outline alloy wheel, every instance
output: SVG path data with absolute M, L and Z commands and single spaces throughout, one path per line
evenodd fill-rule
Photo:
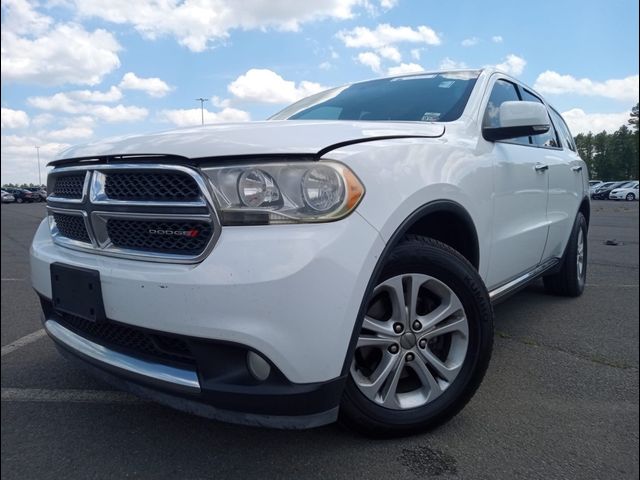
M 449 388 L 461 370 L 467 353 L 469 341 L 469 325 L 462 303 L 453 291 L 441 281 L 428 275 L 411 273 L 395 276 L 380 283 L 375 288 L 363 322 L 350 372 L 357 387 L 363 395 L 373 402 L 390 409 L 403 410 L 422 406 L 433 401 Z

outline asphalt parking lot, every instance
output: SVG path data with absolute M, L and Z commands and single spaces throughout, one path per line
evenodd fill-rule
M 27 478 L 151 478 L 156 479 L 253 478 L 370 478 L 507 479 L 520 478 L 569 479 L 638 479 L 639 409 L 638 405 L 639 275 L 638 203 L 594 201 L 590 235 L 589 270 L 586 294 L 576 300 L 547 296 L 538 283 L 496 307 L 496 341 L 492 364 L 477 395 L 460 415 L 433 432 L 408 438 L 382 441 L 360 437 L 335 425 L 308 431 L 279 431 L 227 425 L 184 414 L 116 392 L 58 356 L 50 340 L 41 334 L 38 300 L 29 285 L 28 250 L 31 237 L 45 210 L 43 205 L 2 205 L 1 245 L 2 435 L 1 453 L 2 479 Z M 615 247 L 603 244 L 613 238 L 624 244 Z

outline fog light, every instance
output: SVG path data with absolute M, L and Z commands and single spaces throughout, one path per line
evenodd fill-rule
M 267 379 L 270 375 L 271 367 L 267 361 L 262 357 L 258 354 L 250 350 L 247 354 L 247 366 L 252 376 L 259 381 L 263 381 Z

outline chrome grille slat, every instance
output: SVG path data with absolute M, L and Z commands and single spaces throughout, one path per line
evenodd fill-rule
M 146 164 L 116 164 L 63 167 L 52 170 L 50 183 L 63 185 L 72 184 L 75 198 L 66 198 L 60 195 L 53 195 L 48 198 L 51 232 L 55 242 L 66 247 L 106 255 L 152 261 L 176 263 L 195 263 L 201 261 L 213 247 L 220 234 L 220 225 L 209 188 L 208 183 L 197 170 L 180 165 Z M 78 198 L 78 186 L 81 182 L 82 186 Z

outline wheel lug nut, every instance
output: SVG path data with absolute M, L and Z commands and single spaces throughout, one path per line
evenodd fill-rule
M 421 339 L 419 342 L 419 347 L 423 349 L 425 348 L 427 344 L 427 340 L 425 339 Z
M 413 361 L 414 359 L 414 354 L 412 353 L 408 353 L 406 356 L 406 360 L 409 361 Z
M 400 323 L 396 323 L 393 325 L 393 329 L 395 333 L 401 333 L 404 329 L 403 325 Z
M 413 329 L 416 330 L 420 330 L 422 327 L 421 323 L 417 320 L 416 319 L 413 323 Z
M 388 349 L 390 353 L 394 354 L 398 353 L 399 349 L 398 345 L 396 344 L 392 344 Z

